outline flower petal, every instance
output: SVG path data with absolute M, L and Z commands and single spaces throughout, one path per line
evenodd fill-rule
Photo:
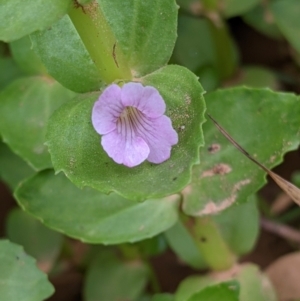
M 124 108 L 121 102 L 121 89 L 117 84 L 112 84 L 105 89 L 102 93 L 97 101 L 95 102 L 92 113 L 92 121 L 94 129 L 100 134 L 106 134 L 116 129 L 117 120 Z
M 132 167 L 136 166 L 140 164 L 147 159 L 150 151 L 149 147 L 145 141 L 140 137 L 133 135 L 128 136 L 118 132 L 117 129 L 103 136 L 102 137 L 101 143 L 104 149 L 108 155 L 110 157 L 117 163 L 126 165 L 128 167 Z
M 149 157 L 146 159 L 150 162 L 158 164 L 161 163 L 170 158 L 171 150 L 171 146 L 178 143 L 178 136 L 177 132 L 173 129 L 171 119 L 164 115 L 155 119 L 151 119 L 143 117 L 142 127 L 139 127 L 138 134 L 140 136 L 146 141 L 150 149 Z
M 161 116 L 164 114 L 166 107 L 165 103 L 163 99 L 159 93 L 154 87 L 148 86 L 144 87 L 139 83 L 126 83 L 122 88 L 121 97 L 123 106 L 132 106 L 140 110 L 142 113 L 151 118 L 156 118 Z

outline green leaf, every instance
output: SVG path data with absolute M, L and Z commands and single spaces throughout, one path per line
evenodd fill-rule
M 274 16 L 276 24 L 277 24 L 280 30 L 285 37 L 300 54 L 300 42 L 299 38 L 300 22 L 299 13 L 300 15 L 300 2 L 297 0 L 276 0 L 271 2 L 271 10 Z
M 69 99 L 74 96 L 74 92 L 69 91 L 57 83 L 50 79 L 45 77 L 30 77 L 26 78 L 22 78 L 13 82 L 0 93 L 0 132 L 4 142 L 8 144 L 13 151 L 26 161 L 29 165 L 38 170 L 52 166 L 49 154 L 44 144 L 45 140 L 46 123 L 52 112 Z
M 231 282 L 239 284 L 240 291 L 238 301 L 277 301 L 274 290 L 269 280 L 265 275 L 261 273 L 258 267 L 252 264 L 244 264 L 242 265 L 237 265 L 226 273 L 222 272 L 219 274 L 215 272 L 208 274 L 205 276 L 198 276 L 194 275 L 186 278 L 181 282 L 175 294 L 175 301 L 210 300 L 209 297 L 213 297 L 213 291 L 206 299 L 201 295 L 202 291 L 204 293 L 208 290 L 210 291 L 211 287 L 219 284 L 223 285 L 225 281 Z M 220 298 L 216 298 L 217 301 L 227 299 Z M 196 297 L 200 296 L 197 300 Z
M 23 182 L 15 192 L 15 196 L 22 208 L 39 219 L 46 225 L 51 228 L 86 242 L 94 243 L 113 244 L 125 242 L 133 242 L 152 237 L 164 231 L 173 225 L 177 220 L 178 197 L 174 196 L 163 199 L 152 200 L 148 200 L 142 203 L 128 200 L 114 193 L 109 195 L 105 195 L 95 190 L 88 188 L 80 189 L 75 186 L 62 174 L 55 176 L 51 170 L 46 170 Z
M 213 42 L 209 28 L 209 21 L 205 19 L 198 19 L 181 15 L 180 14 L 178 21 L 178 39 L 177 39 L 173 55 L 173 59 L 180 64 L 188 68 L 194 72 L 206 66 L 210 66 L 214 65 L 216 55 Z
M 275 73 L 265 68 L 254 66 L 247 66 L 249 67 L 244 67 L 241 71 L 241 75 L 237 82 L 234 83 L 235 86 L 240 85 L 244 85 L 249 87 L 258 88 L 269 88 L 275 90 L 279 90 L 279 82 L 277 78 Z
M 244 15 L 242 16 L 244 21 L 249 25 L 251 26 L 260 32 L 272 38 L 273 38 L 277 39 L 282 38 L 282 34 L 281 34 L 277 25 L 273 17 L 270 9 L 270 5 L 266 5 L 266 3 L 261 3 L 255 7 Z
M 163 163 L 157 165 L 146 162 L 134 168 L 130 168 L 115 163 L 105 152 L 100 144 L 100 137 L 93 128 L 91 122 L 91 113 L 93 105 L 99 94 L 95 93 L 80 96 L 75 100 L 64 105 L 53 114 L 48 125 L 47 143 L 55 171 L 63 171 L 71 181 L 80 187 L 89 186 L 106 193 L 113 191 L 129 199 L 140 200 L 162 197 L 178 192 L 190 181 L 191 167 L 199 162 L 199 148 L 203 143 L 201 127 L 204 117 L 205 104 L 202 96 L 203 90 L 196 77 L 185 68 L 177 66 L 167 66 L 145 77 L 140 80 L 143 84 L 153 86 L 159 90 L 167 105 L 166 115 L 171 118 L 174 129 L 179 133 L 179 143 L 172 150 L 171 158 Z
M 25 75 L 23 73 L 17 65 L 13 60 L 12 58 L 8 57 L 0 57 L 0 88 L 1 90 L 4 88 L 14 80 L 23 76 Z
M 134 0 L 127 0 L 126 3 L 122 0 L 117 0 L 113 1 L 107 0 L 97 0 L 103 13 L 112 29 L 116 37 L 117 43 L 116 47 L 120 47 L 125 55 L 131 69 L 134 77 L 139 77 L 154 71 L 163 66 L 168 62 L 173 50 L 176 39 L 177 15 L 177 6 L 174 0 L 154 0 L 150 1 Z
M 173 295 L 169 294 L 157 294 L 153 296 L 151 300 L 152 301 L 173 301 L 175 300 Z
M 219 13 L 225 17 L 229 18 L 243 14 L 257 5 L 261 0 L 201 0 L 201 4 L 194 0 L 177 0 L 177 2 L 180 6 L 186 10 L 190 11 L 195 14 L 206 14 L 210 15 L 214 14 Z
M 37 261 L 40 269 L 46 272 L 49 272 L 58 256 L 63 242 L 63 236 L 59 233 L 47 228 L 40 222 L 18 208 L 16 208 L 9 213 L 6 223 L 6 233 L 8 238 L 13 242 L 23 246 L 27 254 L 34 257 Z
M 214 286 L 207 287 L 205 288 L 188 299 L 188 301 L 197 301 L 201 300 L 210 301 L 240 301 L 239 296 L 239 284 L 235 281 L 229 281 L 231 282 L 226 282 L 214 285 Z
M 33 169 L 29 167 L 29 165 L 25 162 L 18 156 L 13 153 L 6 144 L 0 142 L 0 177 L 13 191 L 20 182 L 20 181 L 34 174 L 35 173 Z
M 193 275 L 192 276 L 186 277 L 179 285 L 176 291 L 175 296 L 175 301 L 186 301 L 195 294 L 199 292 L 207 287 L 217 284 L 219 281 L 215 280 L 217 279 L 212 279 L 209 275 L 205 276 Z
M 168 243 L 172 250 L 181 260 L 185 262 L 192 267 L 196 269 L 204 269 L 208 267 L 203 257 L 201 256 L 200 251 L 191 235 L 180 220 L 174 225 L 174 226 L 165 232 L 165 235 L 167 239 Z
M 46 67 L 49 74 L 66 87 L 77 92 L 85 92 L 98 90 L 103 84 L 101 76 L 84 45 L 72 22 L 68 16 L 66 16 L 51 26 L 51 29 L 35 33 L 30 36 L 33 43 L 33 49 L 39 56 L 41 60 Z
M 27 74 L 32 75 L 45 75 L 47 74 L 45 66 L 42 63 L 40 59 L 37 55 L 33 50 L 32 47 L 32 43 L 29 36 L 26 36 L 10 43 L 10 49 L 13 56 L 15 62 L 17 63 L 21 70 Z
M 135 261 L 123 262 L 114 255 L 107 252 L 103 252 L 97 255 L 91 263 L 88 269 L 84 285 L 84 299 L 87 301 L 92 301 L 97 300 L 106 301 L 135 300 L 139 297 L 145 288 L 149 274 L 147 266 L 142 261 Z
M 237 53 L 228 29 L 225 23 L 217 27 L 214 23 L 207 19 L 198 19 L 182 15 L 179 17 L 178 32 L 178 37 L 174 51 L 173 60 L 186 67 L 198 75 L 202 75 L 209 70 L 211 75 L 209 75 L 214 77 L 214 85 L 221 79 L 227 78 L 231 76 L 237 65 Z
M 229 18 L 240 15 L 245 13 L 256 6 L 260 1 L 261 0 L 224 0 L 223 2 L 223 4 L 221 0 L 218 1 L 221 3 L 222 3 L 223 11 L 221 12 L 226 16 L 224 17 Z
M 237 255 L 242 255 L 247 253 L 251 251 L 255 244 L 259 234 L 260 225 L 259 220 L 259 212 L 257 206 L 257 199 L 255 195 L 249 197 L 246 203 L 241 203 L 236 206 L 232 206 L 219 214 L 212 217 L 216 223 L 221 233 L 228 245 L 231 250 Z
M 0 295 L 2 300 L 9 301 L 14 301 L 18 300 L 27 301 L 42 301 L 54 293 L 54 289 L 47 279 L 47 276 L 36 267 L 34 259 L 26 254 L 21 247 L 6 240 L 0 240 Z
M 270 168 L 282 162 L 282 157 L 286 152 L 297 148 L 299 143 L 300 111 L 300 105 L 299 98 L 293 94 L 283 93 L 276 93 L 266 89 L 233 88 L 214 92 L 207 95 L 206 99 L 208 106 L 208 111 L 230 135 L 261 163 Z M 261 170 L 246 157 L 235 149 L 218 130 L 210 120 L 204 126 L 203 130 L 205 134 L 206 148 L 201 150 L 202 165 L 194 166 L 192 183 L 183 190 L 183 209 L 187 214 L 197 216 L 216 213 L 229 207 L 235 202 L 245 202 L 248 196 L 255 193 L 266 182 L 265 173 Z
M 260 272 L 259 267 L 252 264 L 246 264 L 241 266 L 240 270 L 238 272 L 237 280 L 239 281 L 241 289 L 240 296 L 240 301 L 276 301 L 278 300 L 273 286 L 267 276 Z
M 155 256 L 161 254 L 166 251 L 166 250 L 168 247 L 165 237 L 161 234 L 162 235 L 158 235 L 150 239 L 146 239 L 141 241 L 136 244 L 140 253 L 147 257 Z
M 54 0 L 50 1 L 46 0 L 11 0 L 7 1 L 1 1 L 0 6 L 0 18 L 1 22 L 0 27 L 0 40 L 8 42 L 18 39 L 37 30 L 41 30 L 46 28 L 66 14 L 71 2 L 70 0 Z

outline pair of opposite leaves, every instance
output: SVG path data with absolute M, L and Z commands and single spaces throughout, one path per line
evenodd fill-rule
M 270 176 L 285 193 L 296 203 L 300 206 L 300 189 L 294 185 L 277 174 L 273 172 L 267 168 L 262 164 L 255 159 L 244 149 L 226 132 L 210 114 L 207 114 L 208 116 L 214 123 L 218 129 L 235 147 L 248 158 L 256 164 L 262 169 L 270 175 Z

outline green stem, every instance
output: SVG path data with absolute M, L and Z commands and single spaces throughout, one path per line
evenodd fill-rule
M 71 8 L 69 12 L 69 15 L 86 48 L 105 82 L 110 83 L 116 80 L 125 79 L 131 79 L 131 73 L 124 55 L 121 50 L 112 31 L 105 18 L 99 6 L 95 0 L 93 2 L 84 6 L 78 5 Z
M 202 217 L 196 219 L 194 224 L 192 228 L 192 233 L 195 239 L 197 245 L 202 255 L 207 263 L 211 269 L 216 270 L 223 270 L 228 269 L 234 265 L 235 261 L 235 257 L 229 249 L 222 236 L 217 226 L 213 220 L 209 217 Z

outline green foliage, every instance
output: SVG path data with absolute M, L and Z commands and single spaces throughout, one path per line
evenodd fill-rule
M 256 6 L 260 1 L 261 0 L 225 0 L 223 4 L 224 9 L 223 10 L 223 14 L 228 18 L 243 14 Z M 221 0 L 218 1 L 221 2 Z
M 201 300 L 210 301 L 220 301 L 218 300 L 227 301 L 239 301 L 239 287 L 237 282 L 233 281 L 229 282 L 227 282 L 218 284 L 213 286 L 209 286 L 205 288 L 199 292 L 191 296 L 187 301 L 197 301 Z
M 243 255 L 251 251 L 255 244 L 259 234 L 259 227 L 260 223 L 259 218 L 259 212 L 257 206 L 257 199 L 255 195 L 248 197 L 247 202 L 234 205 L 218 214 L 212 217 L 221 232 L 222 235 L 232 251 L 237 255 Z
M 141 79 L 142 84 L 156 87 L 163 97 L 167 105 L 166 115 L 171 118 L 173 126 L 177 131 L 179 136 L 179 143 L 172 150 L 171 158 L 163 163 L 157 165 L 146 162 L 134 168 L 129 168 L 125 166 L 116 164 L 105 152 L 100 145 L 100 138 L 93 128 L 91 122 L 91 111 L 94 103 L 100 93 L 92 93 L 78 96 L 75 100 L 67 103 L 58 109 L 51 117 L 48 126 L 47 143 L 54 168 L 56 172 L 63 171 L 71 181 L 80 187 L 89 186 L 106 193 L 113 191 L 127 198 L 134 200 L 144 200 L 148 198 L 154 198 L 163 197 L 179 191 L 190 181 L 190 171 L 192 166 L 199 162 L 199 148 L 203 143 L 201 125 L 204 120 L 205 105 L 202 97 L 203 91 L 201 86 L 194 75 L 185 68 L 177 66 L 167 66 Z
M 40 59 L 37 55 L 33 50 L 32 47 L 32 43 L 29 36 L 26 36 L 10 43 L 10 49 L 12 53 L 12 55 L 15 61 L 23 72 L 29 75 L 46 75 L 46 70 Z
M 18 156 L 11 151 L 7 145 L 0 141 L 0 177 L 13 191 L 20 182 L 20 181 L 34 174 L 34 170 L 25 162 Z
M 65 16 L 60 20 L 52 25 L 50 30 L 46 30 L 41 32 L 37 32 L 31 35 L 34 50 L 39 56 L 41 60 L 47 69 L 48 73 L 67 88 L 77 92 L 85 92 L 97 90 L 103 85 L 102 79 L 99 72 L 96 67 L 69 17 L 70 16 Z M 67 41 L 64 37 L 68 37 Z
M 17 208 L 11 211 L 6 222 L 6 233 L 8 238 L 13 242 L 23 246 L 27 254 L 34 257 L 37 261 L 40 268 L 44 271 L 49 271 L 53 265 L 59 254 L 62 245 L 63 239 L 62 234 L 55 232 L 44 226 L 41 222 L 24 212 L 20 209 Z
M 300 9 L 300 2 L 297 0 L 276 0 L 271 3 L 271 10 L 274 16 L 276 24 L 284 36 L 300 54 L 300 43 L 299 39 L 300 21 L 299 17 Z
M 45 77 L 27 77 L 16 80 L 4 89 L 0 94 L 0 131 L 3 141 L 9 145 L 11 149 L 35 169 L 38 170 L 53 166 L 52 165 L 49 154 L 45 145 L 45 139 L 46 123 L 53 111 L 70 98 L 74 96 L 74 93 L 66 89 L 56 82 L 49 78 Z
M 195 241 L 189 232 L 181 221 L 178 221 L 174 226 L 165 232 L 166 238 L 171 248 L 179 258 L 192 267 L 198 269 L 202 269 L 207 268 L 207 265 L 197 246 Z
M 9 186 L 22 210 L 15 208 L 6 217 L 6 235 L 13 243 L 0 239 L 0 300 L 43 301 L 55 291 L 30 255 L 35 258 L 40 269 L 56 277 L 70 268 L 83 276 L 82 296 L 87 301 L 103 300 L 162 301 L 276 301 L 274 289 L 265 275 L 253 264 L 239 265 L 239 258 L 253 249 L 259 231 L 259 215 L 255 194 L 266 182 L 265 173 L 231 145 L 210 120 L 205 122 L 205 110 L 256 159 L 270 169 L 281 163 L 285 154 L 298 147 L 300 135 L 300 100 L 298 95 L 267 90 L 293 87 L 298 92 L 298 70 L 290 58 L 299 56 L 300 0 L 151 0 L 34 0 L 0 0 L 0 39 L 11 44 L 0 43 L 0 178 Z M 172 147 L 170 158 L 159 165 L 146 161 L 133 168 L 117 164 L 103 150 L 100 137 L 92 126 L 91 116 L 93 105 L 107 85 L 114 83 L 120 86 L 128 82 L 137 82 L 157 89 L 166 102 L 166 113 L 179 137 L 179 143 Z M 282 44 L 286 51 L 276 63 L 276 73 L 262 66 L 242 66 L 248 58 L 244 51 L 240 55 L 233 38 L 236 33 L 243 48 L 244 29 L 235 29 L 235 23 L 226 19 L 239 16 L 252 27 Z M 206 269 L 203 273 L 184 278 L 173 295 L 162 291 L 155 274 L 155 269 L 164 269 L 169 249 L 184 263 L 195 269 Z M 253 44 L 250 49 L 251 55 L 263 45 Z M 228 87 L 237 85 L 249 86 L 230 88 L 214 91 L 218 87 Z M 295 172 L 292 181 L 299 182 L 299 172 Z M 83 241 L 64 240 L 63 235 Z M 158 263 L 150 258 L 160 255 Z M 290 46 L 296 50 L 288 53 Z M 89 247 L 88 243 L 101 245 Z M 204 89 L 211 92 L 204 96 Z
M 0 40 L 8 42 L 16 40 L 37 30 L 41 30 L 47 28 L 64 15 L 67 11 L 71 3 L 71 0 L 54 0 L 50 1 L 46 0 L 11 0 L 9 1 L 1 1 L 0 6 L 0 17 L 1 21 L 0 28 Z
M 0 295 L 2 300 L 9 301 L 23 300 L 26 301 L 41 301 L 50 296 L 54 291 L 53 286 L 49 283 L 45 274 L 43 273 L 36 267 L 34 259 L 26 254 L 21 247 L 6 240 L 0 240 Z
M 166 0 L 162 1 L 158 0 L 147 1 L 129 0 L 125 2 L 122 0 L 109 1 L 111 0 L 97 0 L 107 21 L 112 29 L 118 42 L 116 47 L 120 47 L 123 52 L 131 70 L 133 77 L 140 77 L 150 73 L 167 64 L 172 53 L 176 38 L 177 14 L 177 6 L 174 0 Z M 122 11 L 122 14 L 117 12 Z
M 168 294 L 157 294 L 156 296 L 155 294 L 151 300 L 152 301 L 174 301 L 174 297 L 172 295 Z
M 23 73 L 14 61 L 9 57 L 1 57 L 0 55 L 0 89 L 4 88 L 5 87 L 11 82 L 16 79 L 21 77 L 24 75 Z
M 51 170 L 47 170 L 40 173 L 22 183 L 16 191 L 15 195 L 19 203 L 23 209 L 43 221 L 47 226 L 83 241 L 92 243 L 115 244 L 125 242 L 132 242 L 137 241 L 151 237 L 171 227 L 177 220 L 178 197 L 169 197 L 164 199 L 148 200 L 142 203 L 125 199 L 117 194 L 113 193 L 109 195 L 105 195 L 95 190 L 88 188 L 80 189 L 75 186 L 62 174 L 55 176 Z
M 218 230 L 231 251 L 238 256 L 245 254 L 252 249 L 257 239 L 259 232 L 259 214 L 256 203 L 256 196 L 251 196 L 246 203 L 232 206 L 229 208 L 212 217 Z M 174 226 L 165 232 L 165 235 L 169 245 L 180 259 L 195 269 L 203 269 L 208 267 L 208 263 L 205 259 L 197 243 L 198 236 L 193 238 L 191 231 L 187 230 L 195 224 L 195 220 L 190 220 L 184 217 L 182 221 L 178 221 Z
M 209 93 L 206 98 L 208 113 L 218 120 L 221 126 L 252 155 L 259 161 L 267 167 L 273 167 L 282 161 L 282 157 L 286 152 L 297 148 L 299 141 L 299 132 L 300 122 L 298 117 L 300 113 L 300 105 L 299 98 L 293 94 L 281 93 L 276 93 L 266 89 L 233 88 Z M 200 155 L 203 163 L 193 168 L 193 174 L 192 183 L 183 190 L 183 209 L 189 215 L 199 216 L 216 213 L 229 207 L 235 202 L 245 202 L 248 196 L 256 192 L 265 182 L 265 173 L 261 170 L 242 154 L 237 151 L 218 130 L 212 122 L 208 121 L 204 125 L 203 130 L 205 135 L 206 147 L 201 150 Z
M 190 69 L 198 75 L 205 88 L 211 89 L 216 88 L 220 81 L 220 80 L 225 79 L 232 75 L 236 67 L 238 59 L 236 49 L 231 37 L 228 29 L 225 23 L 217 26 L 211 21 L 207 19 L 198 19 L 183 15 L 179 16 L 178 29 L 178 37 L 173 55 L 173 60 L 178 63 Z
M 175 300 L 178 301 L 210 300 L 209 298 L 216 298 L 211 300 L 228 300 L 226 298 L 231 301 L 239 300 L 240 301 L 277 301 L 275 294 L 274 289 L 266 276 L 262 274 L 257 266 L 250 264 L 246 264 L 244 265 L 238 265 L 233 268 L 232 273 L 225 274 L 220 278 L 218 278 L 218 274 L 208 274 L 205 276 L 196 276 L 196 275 L 185 278 L 180 284 L 175 294 Z M 220 293 L 226 295 L 217 295 Z M 233 285 L 233 289 L 229 288 Z M 229 281 L 227 282 L 221 282 L 223 281 Z
M 275 38 L 277 39 L 282 37 L 282 36 L 274 19 L 272 16 L 271 9 L 262 3 L 261 3 L 251 10 L 249 11 L 244 15 L 243 16 L 243 20 L 248 24 L 264 34 L 271 37 L 271 38 Z
M 84 297 L 86 301 L 92 301 L 96 300 L 107 301 L 132 300 L 137 300 L 145 288 L 149 274 L 147 266 L 142 261 L 133 261 L 123 262 L 111 253 L 104 252 L 97 254 L 88 269 L 84 285 Z

